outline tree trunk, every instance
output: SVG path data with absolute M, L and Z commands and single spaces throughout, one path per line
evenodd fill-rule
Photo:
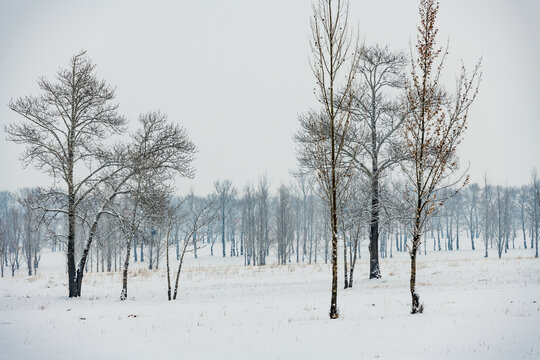
M 171 299 L 171 291 L 170 272 L 169 253 L 169 241 L 170 229 L 167 234 L 166 243 L 166 262 L 167 282 L 167 289 L 168 301 L 172 300 Z
M 178 291 L 179 279 L 183 262 L 183 259 L 184 257 L 187 244 L 186 242 L 186 244 L 181 255 L 179 262 L 176 276 L 174 292 L 173 296 L 173 300 L 176 300 Z
M 26 254 L 27 260 L 28 276 L 32 276 L 32 256 L 29 250 L 27 250 L 27 256 Z
M 76 272 L 76 296 L 81 296 L 82 284 L 86 263 L 88 256 L 93 240 L 94 236 L 96 232 L 98 223 L 101 216 L 101 212 L 96 215 L 93 223 L 87 240 Z M 102 269 L 103 267 L 103 259 L 102 261 Z
M 370 272 L 369 279 L 376 279 L 381 278 L 379 263 L 379 190 L 378 167 L 376 155 L 373 152 L 372 157 L 372 167 L 371 190 L 371 210 L 370 233 L 370 241 L 369 245 L 370 259 Z M 376 133 L 372 131 L 372 151 L 376 151 Z
M 69 297 L 77 297 L 77 285 L 76 281 L 75 258 L 75 205 L 74 196 L 72 186 L 69 189 L 68 214 L 68 242 L 67 257 L 68 277 Z
M 344 289 L 346 289 L 349 287 L 348 276 L 347 256 L 347 242 L 345 232 L 344 230 L 343 234 L 343 238 L 344 252 L 343 250 L 344 258 Z
M 416 291 L 416 261 L 417 251 L 418 245 L 420 241 L 420 234 L 415 234 L 413 238 L 413 242 L 412 247 L 410 254 L 411 260 L 411 271 L 410 284 L 410 288 L 412 303 L 411 314 L 423 313 L 423 306 L 420 302 L 418 293 Z
M 353 249 L 352 248 L 350 254 L 352 257 L 351 261 L 350 266 L 349 287 L 353 287 L 353 276 L 355 265 L 355 264 L 357 257 L 357 253 L 358 239 L 355 235 L 355 239 Z
M 126 246 L 126 256 L 123 269 L 122 284 L 122 289 L 121 293 L 120 300 L 126 300 L 127 298 L 127 288 L 128 270 L 130 257 L 131 243 L 131 239 L 129 239 Z
M 536 241 L 535 239 L 536 245 L 536 251 L 534 255 L 535 258 L 538 258 L 538 227 L 536 230 Z
M 338 272 L 337 263 L 338 259 L 337 255 L 338 249 L 337 226 L 338 225 L 337 216 L 337 199 L 336 176 L 335 140 L 334 131 L 334 117 L 332 117 L 331 132 L 331 150 L 332 154 L 331 163 L 331 194 L 332 198 L 331 205 L 332 251 L 332 288 L 330 312 L 329 314 L 331 319 L 337 319 L 339 316 L 337 308 L 337 292 Z
M 222 253 L 223 257 L 226 257 L 225 244 L 225 209 L 223 204 L 222 211 Z

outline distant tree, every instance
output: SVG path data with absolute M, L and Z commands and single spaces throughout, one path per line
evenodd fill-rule
M 483 236 L 485 251 L 484 257 L 487 258 L 488 256 L 488 248 L 490 241 L 492 238 L 492 222 L 493 224 L 492 215 L 492 206 L 493 200 L 492 187 L 488 183 L 487 178 L 487 174 L 484 177 L 484 186 L 482 192 L 482 212 Z
M 529 214 L 531 221 L 532 234 L 531 239 L 531 248 L 533 239 L 534 241 L 535 253 L 535 257 L 538 258 L 538 245 L 540 226 L 540 181 L 538 179 L 537 171 L 535 167 L 532 171 L 532 181 L 530 201 L 529 210 Z
M 24 227 L 21 208 L 13 202 L 8 211 L 8 215 L 6 219 L 8 224 L 7 239 L 7 250 L 6 252 L 8 263 L 11 269 L 12 278 L 15 274 L 15 271 L 19 269 L 20 265 L 21 247 L 21 243 L 23 232 L 23 227 Z
M 9 220 L 10 206 L 10 202 L 12 198 L 11 194 L 6 191 L 1 191 L 0 194 L 0 277 L 4 277 L 4 266 L 7 266 L 7 256 L 9 248 L 10 229 L 11 225 Z
M 290 191 L 285 185 L 281 185 L 278 191 L 278 195 L 276 207 L 276 231 L 278 264 L 285 265 L 288 259 L 292 250 L 292 245 L 290 241 L 291 237 L 291 233 L 293 233 L 292 214 L 293 211 Z
M 369 228 L 369 221 L 371 212 L 369 204 L 371 199 L 368 182 L 354 180 L 348 190 L 348 200 L 341 210 L 342 214 L 342 222 L 344 246 L 349 246 L 349 269 L 347 275 L 347 262 L 344 258 L 344 288 L 353 287 L 354 272 L 358 254 L 358 250 L 361 239 L 364 235 L 366 228 Z M 348 253 L 344 250 L 344 257 Z
M 528 195 L 528 186 L 522 186 L 518 191 L 517 199 L 519 211 L 521 227 L 523 239 L 523 243 L 524 249 L 527 249 L 526 225 L 526 211 Z
M 219 207 L 219 210 L 221 225 L 222 253 L 223 257 L 226 257 L 226 243 L 225 245 L 226 237 L 225 239 L 226 231 L 226 222 L 233 209 L 233 201 L 236 196 L 237 192 L 231 181 L 230 180 L 218 181 L 220 180 L 214 182 L 214 188 L 216 200 L 216 204 L 215 205 Z
M 22 245 L 27 267 L 29 277 L 36 271 L 41 257 L 41 249 L 43 245 L 43 237 L 44 217 L 41 211 L 33 209 L 28 206 L 24 206 L 24 204 L 31 203 L 30 199 L 35 191 L 35 189 L 23 189 L 20 195 L 23 206 Z
M 421 22 L 418 30 L 416 50 L 418 55 L 412 59 L 412 78 L 407 90 L 408 105 L 410 110 L 403 129 L 405 148 L 409 161 L 403 167 L 407 180 L 406 193 L 412 195 L 407 198 L 413 215 L 410 219 L 412 234 L 412 243 L 409 248 L 411 263 L 410 287 L 412 302 L 411 314 L 421 313 L 423 309 L 416 288 L 416 257 L 426 225 L 436 209 L 446 200 L 437 197 L 441 189 L 449 188 L 458 182 L 451 177 L 458 169 L 456 150 L 466 128 L 468 111 L 478 92 L 479 63 L 469 78 L 463 67 L 457 81 L 457 92 L 454 98 L 445 93 L 440 82 L 440 74 L 443 67 L 446 51 L 436 47 L 436 36 L 438 31 L 434 24 L 440 6 L 433 0 L 421 0 L 419 8 Z M 440 58 L 439 65 L 434 64 Z
M 270 226 L 269 222 L 270 212 L 270 201 L 269 184 L 266 176 L 260 177 L 256 197 L 256 207 L 257 211 L 256 216 L 256 221 L 258 225 L 256 228 L 257 245 L 256 252 L 257 261 L 258 265 L 266 265 L 266 257 L 269 251 L 269 236 Z
M 469 230 L 469 235 L 471 242 L 471 246 L 472 250 L 475 250 L 475 246 L 476 226 L 477 226 L 476 222 L 478 218 L 478 205 L 480 190 L 479 185 L 475 183 L 470 185 L 466 188 L 465 195 L 465 199 L 464 208 L 465 212 L 464 216 L 465 222 Z

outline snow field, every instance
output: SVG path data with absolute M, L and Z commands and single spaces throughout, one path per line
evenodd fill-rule
M 532 258 L 532 250 L 512 250 L 500 260 L 493 257 L 484 260 L 482 250 L 429 253 L 418 258 L 418 290 L 425 307 L 424 315 L 410 315 L 409 259 L 406 253 L 396 253 L 393 258 L 381 259 L 382 280 L 368 280 L 368 263 L 364 258 L 356 263 L 354 288 L 343 290 L 341 277 L 338 296 L 339 320 L 328 319 L 331 273 L 329 264 L 292 264 L 284 266 L 244 267 L 242 258 L 211 257 L 205 248 L 196 260 L 189 254 L 180 280 L 179 299 L 167 302 L 165 260 L 160 261 L 160 270 L 145 270 L 145 263 L 133 264 L 128 285 L 128 301 L 120 301 L 121 273 L 87 273 L 84 278 L 83 295 L 80 299 L 66 299 L 65 255 L 45 251 L 37 277 L 25 277 L 23 268 L 15 278 L 0 278 L 0 359 L 108 359 L 112 358 L 153 359 L 169 357 L 203 359 L 301 359 L 306 358 L 405 359 L 540 359 L 540 260 Z

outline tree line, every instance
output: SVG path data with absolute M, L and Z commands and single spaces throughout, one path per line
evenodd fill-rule
M 114 204 L 114 210 L 105 214 L 98 227 L 88 254 L 84 272 L 99 272 L 123 271 L 126 276 L 125 292 L 127 293 L 127 269 L 130 263 L 145 263 L 149 270 L 157 270 L 171 251 L 171 259 L 181 261 L 186 254 L 198 258 L 197 249 L 208 247 L 212 257 L 240 257 L 246 266 L 263 266 L 269 262 L 279 264 L 328 262 L 331 256 L 330 229 L 325 215 L 328 210 L 314 191 L 315 184 L 305 176 L 299 176 L 289 185 L 281 185 L 273 194 L 265 177 L 261 177 L 256 185 L 246 185 L 241 192 L 228 180 L 214 182 L 214 192 L 203 197 L 191 193 L 182 197 L 174 195 L 162 200 L 144 193 L 147 200 L 137 203 L 125 197 Z M 431 219 L 424 233 L 423 253 L 442 251 L 457 251 L 461 248 L 482 251 L 487 258 L 491 250 L 500 258 L 512 249 L 530 249 L 538 258 L 538 242 L 540 227 L 539 181 L 534 172 L 530 184 L 516 187 L 472 183 L 445 202 Z M 65 223 L 60 217 L 48 218 L 42 208 L 32 206 L 34 197 L 40 193 L 40 187 L 12 192 L 0 192 L 0 261 L 1 276 L 5 271 L 14 276 L 21 268 L 30 276 L 37 273 L 42 252 L 45 248 L 52 252 L 64 251 L 68 244 L 61 235 L 66 232 Z M 343 220 L 339 227 L 340 248 L 343 252 L 344 288 L 352 287 L 355 261 L 363 257 L 360 244 L 369 243 L 372 226 L 370 222 L 370 192 L 357 188 L 343 214 Z M 392 258 L 396 252 L 406 252 L 411 240 L 406 214 L 398 204 L 405 201 L 399 185 L 393 184 L 392 188 L 382 187 L 380 202 L 380 245 L 378 253 L 379 258 Z M 75 239 L 75 254 L 82 253 L 88 234 L 88 222 L 83 218 L 99 211 L 99 202 L 95 201 L 88 204 L 79 222 L 80 230 Z

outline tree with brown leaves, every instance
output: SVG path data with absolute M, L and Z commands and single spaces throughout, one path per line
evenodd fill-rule
M 439 9 L 439 4 L 433 0 L 421 0 L 419 5 L 420 23 L 418 30 L 416 49 L 417 53 L 412 59 L 412 78 L 407 88 L 407 97 L 409 108 L 409 114 L 405 121 L 402 133 L 408 160 L 403 166 L 406 177 L 406 198 L 413 215 L 410 219 L 412 234 L 412 242 L 409 247 L 411 262 L 410 288 L 412 300 L 411 314 L 421 313 L 423 308 L 416 290 L 416 261 L 417 251 L 421 244 L 421 236 L 431 216 L 445 202 L 445 197 L 439 197 L 441 190 L 452 187 L 461 182 L 463 187 L 468 181 L 467 175 L 456 176 L 459 167 L 456 151 L 467 127 L 468 111 L 476 96 L 481 75 L 479 61 L 469 77 L 463 65 L 457 80 L 456 94 L 452 96 L 445 91 L 441 83 L 441 75 L 447 51 L 436 46 L 437 29 L 435 23 Z M 451 196 L 454 192 L 446 192 Z

